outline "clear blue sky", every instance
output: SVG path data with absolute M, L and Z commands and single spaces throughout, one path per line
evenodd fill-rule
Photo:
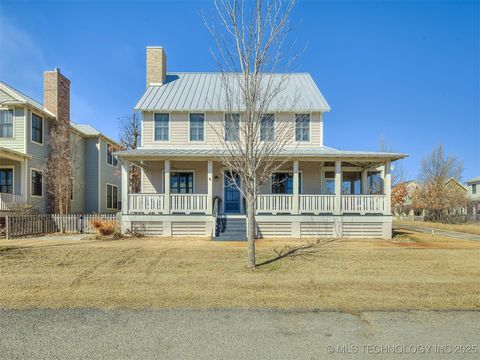
M 446 150 L 464 160 L 464 179 L 480 176 L 480 43 L 479 2 L 435 2 L 425 1 L 371 2 L 300 1 L 293 14 L 293 21 L 296 25 L 295 36 L 300 44 L 308 43 L 306 50 L 296 65 L 298 71 L 310 72 L 332 108 L 325 118 L 325 145 L 352 150 L 378 150 L 382 134 L 392 150 L 410 154 L 404 165 L 409 178 L 416 177 L 421 159 L 441 142 Z M 169 71 L 216 71 L 209 49 L 214 45 L 203 24 L 200 14 L 202 9 L 208 12 L 213 9 L 210 1 L 81 2 L 11 2 L 0 0 L 0 79 L 40 101 L 43 97 L 43 71 L 59 67 L 72 82 L 72 120 L 93 125 L 109 136 L 118 138 L 117 118 L 129 114 L 144 90 L 145 82 L 145 45 L 160 45 L 167 50 Z

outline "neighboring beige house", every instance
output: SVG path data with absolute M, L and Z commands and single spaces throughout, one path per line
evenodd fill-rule
M 147 88 L 134 109 L 142 113 L 142 143 L 140 148 L 117 153 L 122 163 L 122 229 L 164 236 L 212 236 L 221 239 L 237 239 L 245 237 L 245 203 L 236 187 L 231 185 L 225 175 L 225 169 L 215 156 L 223 150 L 218 148 L 217 133 L 225 134 L 227 140 L 235 141 L 240 114 L 227 114 L 224 100 L 221 73 L 168 73 L 165 51 L 159 47 L 147 47 Z M 270 183 L 261 187 L 256 206 L 257 237 L 366 237 L 391 238 L 391 162 L 407 155 L 396 153 L 338 150 L 324 145 L 323 132 L 323 115 L 331 109 L 308 73 L 289 74 L 286 92 L 300 95 L 293 108 L 286 105 L 285 110 L 272 112 L 271 121 L 262 123 L 266 133 L 274 134 L 276 122 L 291 122 L 295 127 L 291 142 L 279 155 L 290 159 L 284 167 L 273 175 Z M 127 170 L 130 162 L 142 168 L 142 188 L 139 194 L 129 193 Z
M 71 153 L 74 175 L 73 180 L 73 191 L 71 203 L 71 212 L 76 213 L 94 212 L 99 213 L 116 212 L 119 206 L 121 184 L 117 160 L 107 151 L 116 143 L 89 125 L 82 125 L 70 122 L 70 81 L 58 70 L 44 72 L 44 105 L 36 101 L 3 82 L 0 82 L 0 212 L 4 213 L 14 208 L 16 204 L 29 204 L 41 214 L 51 210 L 49 206 L 44 171 L 44 166 L 49 154 L 49 129 L 54 121 L 62 120 L 70 123 Z

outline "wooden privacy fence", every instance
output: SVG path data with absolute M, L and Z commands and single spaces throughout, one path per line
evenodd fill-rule
M 59 214 L 41 214 L 39 215 L 22 215 L 6 216 L 5 223 L 5 234 L 7 239 L 11 238 L 35 235 L 41 235 L 51 233 L 59 232 L 62 219 Z M 92 220 L 97 219 L 102 220 L 117 221 L 117 214 L 67 214 L 63 216 L 64 231 L 67 233 L 86 233 L 84 234 L 94 233 L 95 231 L 91 223 Z

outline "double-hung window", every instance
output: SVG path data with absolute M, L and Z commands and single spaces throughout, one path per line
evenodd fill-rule
M 106 153 L 107 160 L 107 164 L 115 166 L 117 166 L 118 162 L 117 158 L 112 154 L 113 150 L 111 144 L 107 144 L 106 149 L 107 155 Z
M 118 200 L 117 195 L 118 197 L 118 191 L 117 186 L 109 184 L 107 184 L 107 200 L 106 198 L 107 203 L 106 205 L 107 209 L 118 209 Z
M 32 114 L 32 122 L 31 137 L 32 141 L 42 144 L 43 142 L 43 118 L 33 113 Z
M 190 114 L 190 141 L 204 141 L 204 114 Z
M 0 137 L 13 137 L 13 110 L 0 110 Z
M 8 193 L 12 194 L 13 192 L 13 170 L 11 169 L 0 169 L 0 193 Z
M 169 139 L 169 114 L 162 113 L 158 113 L 154 115 L 155 130 L 154 128 L 154 137 L 155 141 L 168 141 Z
M 296 114 L 295 117 L 295 140 L 298 142 L 306 142 L 310 141 L 310 115 L 308 114 Z
M 240 137 L 240 115 L 238 114 L 226 114 L 225 117 L 225 140 L 228 141 L 238 141 Z
M 172 172 L 170 175 L 170 189 L 171 193 L 176 193 L 180 194 L 185 193 L 193 193 L 194 176 L 193 172 Z
M 43 196 L 43 179 L 42 172 L 37 170 L 32 169 L 31 172 L 31 195 L 34 196 L 39 196 L 39 197 Z
M 260 120 L 260 140 L 263 141 L 274 141 L 275 133 L 275 119 L 273 114 L 263 114 Z
M 293 174 L 286 172 L 277 172 L 272 175 L 271 182 L 271 192 L 274 194 L 293 194 Z M 299 194 L 301 191 L 301 173 L 299 173 Z

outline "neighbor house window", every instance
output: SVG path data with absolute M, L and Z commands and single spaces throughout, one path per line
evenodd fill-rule
M 13 110 L 0 110 L 0 137 L 13 137 Z
M 476 184 L 472 184 L 472 195 L 476 195 Z
M 8 193 L 12 194 L 13 192 L 13 170 L 11 169 L 0 169 L 0 193 Z
M 194 176 L 193 172 L 172 172 L 170 175 L 170 189 L 171 193 L 193 193 L 194 180 Z
M 107 209 L 117 209 L 118 207 L 118 197 L 117 199 L 118 191 L 117 186 L 109 184 L 107 184 L 107 195 L 106 193 L 107 199 L 107 203 L 106 205 Z
M 285 172 L 279 172 L 273 174 L 271 180 L 271 192 L 274 194 L 293 194 L 293 174 Z M 299 172 L 299 194 L 301 191 L 301 175 Z
M 240 136 L 240 115 L 238 114 L 226 114 L 225 117 L 225 140 L 228 141 L 238 141 Z
M 31 173 L 31 195 L 34 196 L 43 196 L 43 179 L 42 172 L 37 170 L 32 170 Z
M 107 164 L 114 165 L 112 166 L 117 166 L 118 162 L 117 158 L 111 154 L 114 150 L 113 151 L 112 145 L 108 144 L 107 143 L 106 149 L 107 155 L 106 153 L 107 159 Z
M 324 194 L 331 195 L 335 194 L 335 172 L 331 171 L 326 171 L 324 177 L 325 187 L 322 192 Z
M 357 195 L 361 194 L 362 189 L 361 188 L 361 172 L 355 171 L 344 171 L 342 175 L 342 194 L 349 195 Z
M 155 124 L 154 137 L 156 142 L 157 141 L 168 141 L 169 139 L 169 114 L 155 114 L 154 120 Z
M 374 172 L 369 172 L 367 173 L 368 189 L 368 194 L 377 194 L 375 195 L 383 194 L 383 181 L 381 177 L 381 172 L 376 171 Z
M 272 141 L 274 140 L 275 132 L 275 119 L 273 114 L 266 114 L 261 117 L 260 124 L 260 140 L 263 141 Z
M 308 114 L 296 114 L 295 117 L 295 140 L 298 142 L 306 142 L 310 141 L 310 115 Z
M 33 113 L 32 114 L 32 132 L 31 137 L 32 135 L 32 141 L 42 144 L 43 142 L 43 118 Z
M 190 141 L 204 141 L 204 114 L 190 114 Z

